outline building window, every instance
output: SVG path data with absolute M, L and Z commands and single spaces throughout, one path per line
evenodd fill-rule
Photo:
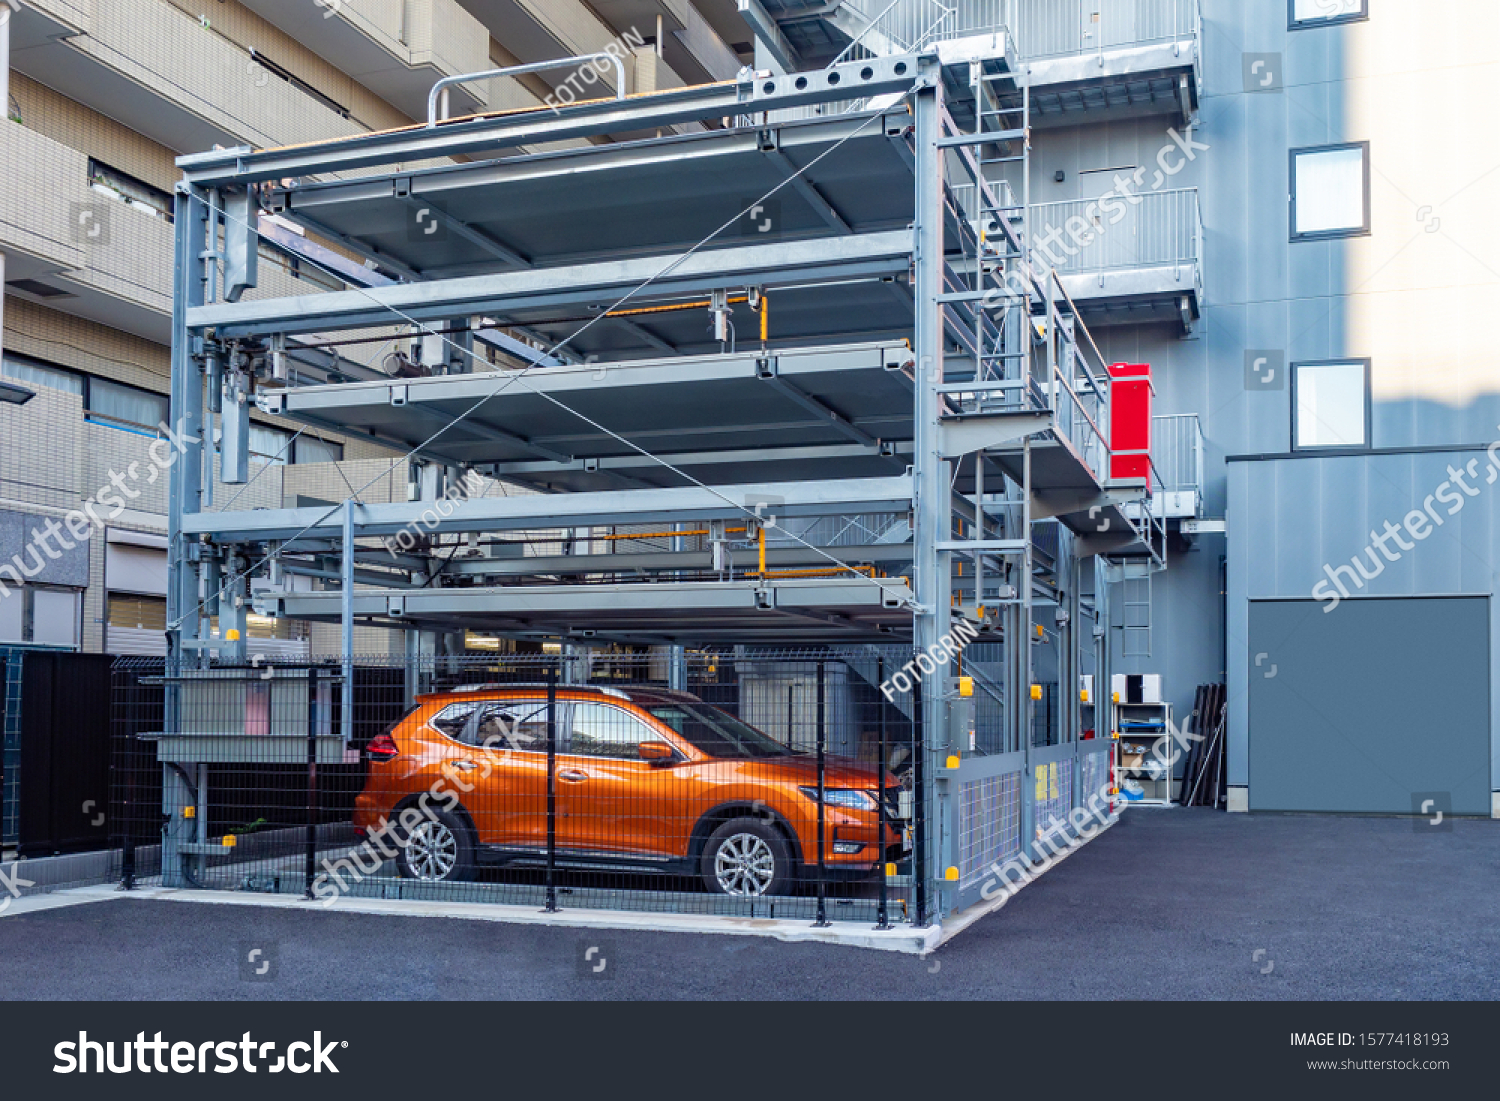
M 252 423 L 249 430 L 249 450 L 251 461 L 279 465 L 342 461 L 344 445 L 305 435 L 294 438 L 292 433 L 279 429 Z
M 166 631 L 166 599 L 162 597 L 112 593 L 108 593 L 107 614 L 107 627 L 139 630 Z
M 88 412 L 87 420 L 156 436 L 160 433 L 158 426 L 168 422 L 170 414 L 170 400 L 168 396 L 103 379 L 89 378 L 85 406 Z
M 1296 364 L 1292 366 L 1294 422 L 1294 449 L 1300 450 L 1364 448 L 1369 446 L 1370 429 L 1369 360 L 1349 360 Z
M 7 377 L 29 385 L 40 385 L 82 397 L 85 389 L 85 379 L 82 375 L 23 357 L 7 354 L 3 358 L 3 367 L 0 371 Z
M 88 164 L 89 181 L 93 190 L 142 212 L 171 221 L 173 210 L 173 197 L 167 192 L 91 158 Z
M 1294 150 L 1291 154 L 1291 239 L 1298 240 L 1364 235 L 1370 233 L 1370 180 L 1369 143 L 1363 142 Z
M 39 643 L 77 648 L 79 644 L 80 612 L 80 595 L 77 591 L 56 589 L 32 588 L 28 586 L 31 590 L 32 604 L 31 641 Z
M 4 376 L 29 385 L 41 385 L 81 397 L 86 419 L 90 422 L 155 436 L 161 435 L 159 426 L 169 421 L 170 400 L 167 395 L 88 375 L 25 357 L 6 354 L 0 367 Z
M 1289 29 L 1299 29 L 1368 19 L 1367 0 L 1289 0 Z
M 248 447 L 251 461 L 285 466 L 289 461 L 289 446 L 291 439 L 291 434 L 282 430 L 251 424 L 249 428 Z
M 293 462 L 297 464 L 321 462 L 337 462 L 343 459 L 343 445 L 303 434 L 296 439 L 293 446 Z

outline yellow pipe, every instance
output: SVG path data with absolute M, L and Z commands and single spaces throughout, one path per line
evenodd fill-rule
M 768 571 L 763 568 L 758 572 L 758 576 L 767 577 L 798 577 L 836 575 L 845 572 L 851 572 L 874 578 L 875 574 L 874 566 L 841 566 L 824 568 L 792 569 Z
M 694 530 L 684 530 L 638 533 L 619 533 L 592 537 L 601 541 L 614 540 L 660 538 L 675 536 L 699 536 L 712 534 L 708 529 L 698 529 Z M 726 534 L 743 533 L 746 527 L 726 528 Z
M 654 306 L 608 311 L 604 316 L 608 317 L 621 317 L 709 308 L 712 304 L 711 300 L 703 300 L 683 303 L 676 303 Z M 747 296 L 738 296 L 727 299 L 727 304 L 740 304 L 748 301 Z
M 758 540 L 759 574 L 763 577 L 766 573 L 766 544 L 765 527 L 763 524 L 759 530 Z
M 761 297 L 760 316 L 760 338 L 764 347 L 768 342 L 768 319 L 769 307 L 768 296 L 763 293 Z

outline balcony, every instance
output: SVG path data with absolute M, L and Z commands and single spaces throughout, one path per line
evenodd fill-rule
M 12 65 L 15 69 L 173 150 L 184 152 L 247 143 L 263 147 L 331 139 L 356 134 L 362 127 L 326 103 L 257 64 L 248 52 L 163 0 L 48 0 L 45 11 L 28 3 L 13 19 Z
M 805 0 L 763 0 L 766 22 L 750 18 L 762 0 L 740 0 L 749 22 L 774 57 L 786 54 L 793 67 L 816 68 L 836 56 L 861 52 L 878 55 L 915 51 L 937 43 L 1008 31 L 1016 53 L 1031 73 L 1033 128 L 1166 113 L 1188 120 L 1197 110 L 1201 85 L 1201 0 L 961 0 L 845 0 L 831 4 L 810 4 Z
M 741 67 L 740 60 L 690 0 L 595 0 L 590 6 L 623 35 L 633 30 L 640 36 L 649 38 L 656 34 L 657 19 L 661 20 L 663 58 L 675 73 L 681 74 L 687 83 L 711 82 L 732 79 Z
M 1089 124 L 1106 115 L 1113 118 L 1176 112 L 1184 122 L 1196 112 L 1201 86 L 1201 51 L 1202 33 L 1200 0 L 1020 0 L 1015 35 L 1021 52 L 1032 73 L 1032 126 Z
M 488 35 L 481 23 L 454 0 L 370 0 L 321 5 L 309 0 L 240 0 L 246 6 L 415 120 L 425 118 L 427 95 L 433 84 L 445 77 L 489 69 Z M 452 114 L 464 114 L 482 109 L 487 104 L 481 85 L 465 85 L 452 89 Z
M 173 227 L 164 219 L 107 198 L 89 185 L 87 156 L 9 120 L 0 120 L 0 163 L 12 168 L 6 188 L 0 188 L 0 251 L 7 253 L 5 292 L 162 343 L 169 342 L 172 301 Z M 248 293 L 250 298 L 314 292 L 316 288 L 274 263 L 261 264 L 261 287 Z
M 1034 205 L 1031 214 L 1031 235 L 1036 263 L 1054 266 L 1090 327 L 1169 321 L 1180 323 L 1185 332 L 1191 332 L 1201 312 L 1203 233 L 1197 189 L 1131 192 L 1136 203 L 1114 197 L 1103 204 L 1095 198 Z
M 1151 502 L 1151 513 L 1159 520 L 1193 519 L 1201 515 L 1203 501 L 1202 490 L 1204 478 L 1203 437 L 1198 416 L 1194 414 L 1155 416 L 1152 421 L 1151 455 L 1159 486 L 1155 489 Z

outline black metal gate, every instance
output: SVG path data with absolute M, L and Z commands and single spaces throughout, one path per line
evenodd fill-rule
M 350 723 L 342 721 L 342 661 L 171 668 L 159 659 L 122 659 L 113 670 L 117 829 L 129 880 L 135 851 L 160 848 L 160 883 L 173 886 L 304 894 L 331 906 L 342 896 L 508 902 L 557 909 L 585 907 L 922 924 L 926 909 L 921 860 L 927 820 L 920 794 L 923 751 L 914 696 L 880 684 L 905 659 L 894 654 L 751 650 L 729 653 L 689 652 L 675 678 L 661 654 L 484 655 L 356 658 Z
M 21 857 L 37 857 L 107 848 L 109 844 L 111 669 L 114 659 L 107 655 L 33 651 L 22 655 L 18 803 L 18 846 Z

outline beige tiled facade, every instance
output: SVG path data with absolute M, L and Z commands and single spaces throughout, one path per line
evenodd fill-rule
M 517 30 L 510 41 L 491 16 L 492 5 L 458 0 L 23 0 L 16 20 L 28 30 L 11 54 L 9 110 L 0 113 L 0 256 L 6 281 L 0 351 L 166 395 L 169 391 L 174 229 L 166 213 L 128 205 L 94 179 L 90 162 L 155 191 L 148 205 L 167 206 L 179 175 L 175 158 L 216 144 L 266 147 L 318 141 L 413 124 L 424 115 L 427 89 L 440 78 L 524 61 L 601 50 L 628 32 L 652 34 L 656 28 L 618 25 L 625 6 L 597 8 L 581 0 L 516 0 Z M 34 397 L 24 405 L 0 405 L 0 508 L 56 519 L 98 497 L 101 487 L 122 486 L 127 506 L 108 526 L 153 536 L 165 534 L 169 476 L 152 460 L 153 437 L 89 419 L 82 396 L 33 384 Z M 284 508 L 313 500 L 402 501 L 409 492 L 405 459 L 369 439 L 309 433 L 344 445 L 344 462 L 253 466 L 249 485 L 224 486 L 214 477 L 209 508 Z M 467 84 L 454 93 L 454 111 L 536 108 L 552 88 L 542 77 Z M 729 75 L 737 60 L 687 0 L 670 0 L 668 24 L 709 74 Z M 107 641 L 106 538 L 101 534 L 89 546 L 88 588 L 82 593 L 82 648 L 99 651 Z M 259 284 L 249 298 L 320 293 L 325 283 L 297 278 L 282 255 L 263 249 Z M 652 45 L 645 45 L 628 66 L 629 91 L 647 91 L 684 83 Z M 349 358 L 377 365 L 394 344 L 352 345 Z M 395 636 L 361 628 L 356 648 L 385 651 Z M 336 650 L 337 631 L 315 627 L 312 646 Z M 295 430 L 301 427 L 252 410 L 253 423 Z M 524 492 L 490 482 L 486 493 Z

